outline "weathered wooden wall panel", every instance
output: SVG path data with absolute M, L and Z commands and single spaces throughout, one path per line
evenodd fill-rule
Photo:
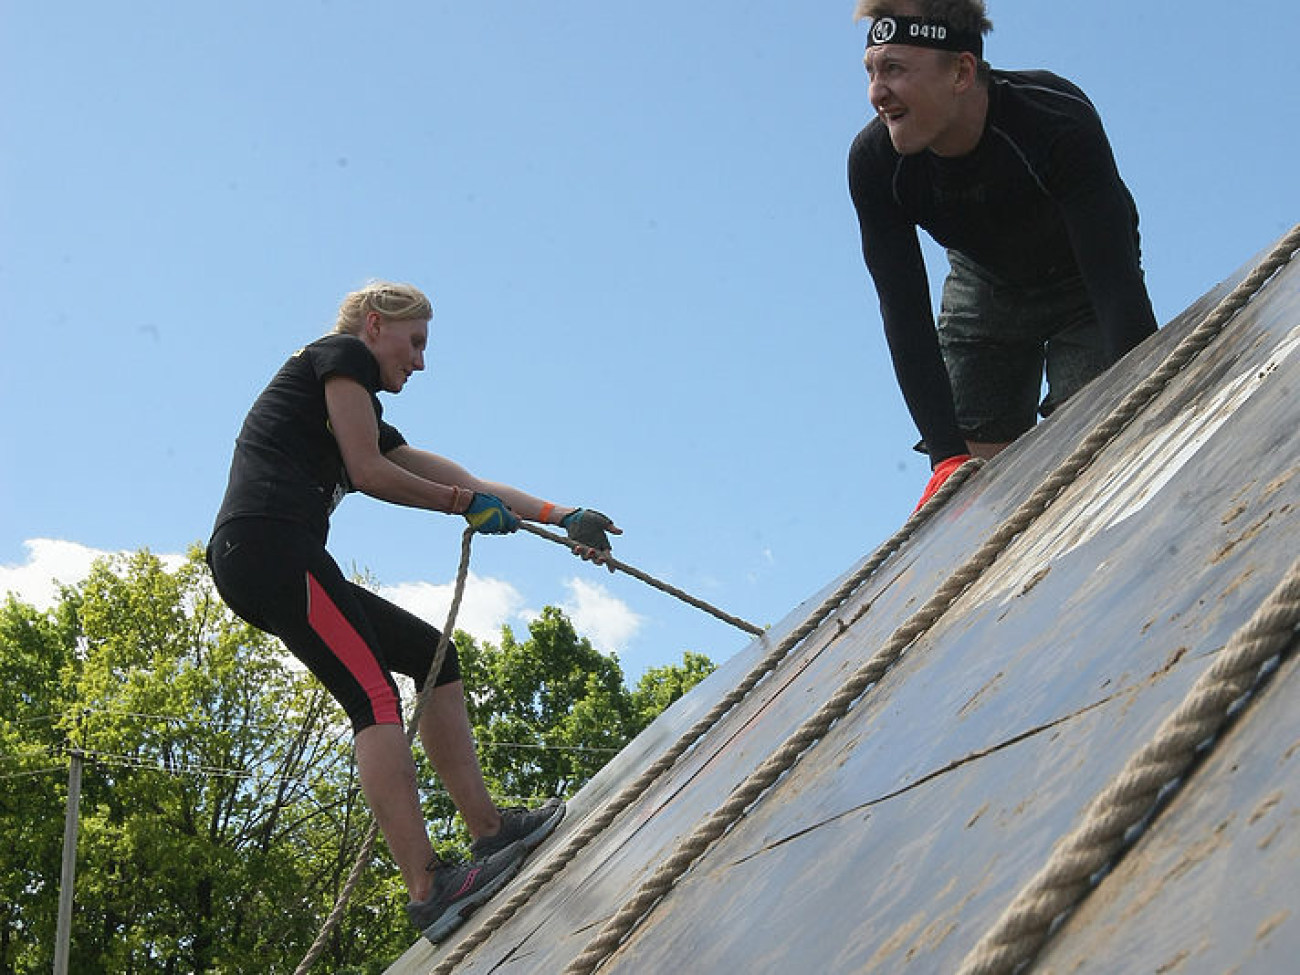
M 1300 268 L 1286 268 L 896 664 L 675 886 L 601 972 L 951 972 L 1123 762 L 1147 739 L 1300 553 Z M 980 473 L 825 625 L 808 639 L 648 792 L 457 969 L 464 973 L 559 973 L 675 848 L 877 649 L 1042 481 L 1088 431 L 1249 270 L 1245 267 Z M 1294 769 L 1300 738 L 1294 663 L 1287 663 L 1128 856 L 1056 935 L 1038 965 L 1041 971 L 1262 971 L 1299 955 L 1300 813 Z M 595 811 L 698 719 L 838 583 L 831 583 L 676 705 L 582 792 L 559 835 L 539 851 L 527 877 Z M 419 943 L 389 970 L 396 975 L 430 971 L 446 949 Z M 491 914 L 490 904 L 464 930 Z

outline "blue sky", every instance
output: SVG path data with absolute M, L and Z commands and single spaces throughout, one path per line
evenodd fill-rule
M 866 25 L 852 23 L 852 2 L 716 4 L 670 0 L 645 8 L 580 0 L 552 5 L 353 0 L 193 3 L 5 0 L 0 6 L 0 292 L 5 355 L 0 359 L 0 584 L 38 602 L 49 576 L 75 582 L 89 554 L 146 548 L 168 555 L 206 538 L 224 483 L 232 440 L 251 400 L 289 352 L 330 328 L 341 295 L 374 276 L 414 282 L 435 302 L 428 370 L 385 408 L 410 441 L 555 501 L 601 508 L 626 530 L 615 551 L 626 561 L 756 624 L 775 622 L 891 534 L 907 516 L 929 473 L 892 378 L 844 180 L 846 147 L 869 116 L 861 57 Z M 1291 50 L 1300 15 L 1278 0 L 1231 10 L 1198 2 L 1056 4 L 995 0 L 986 54 L 997 68 L 1049 67 L 1079 83 L 1098 106 L 1141 213 L 1147 285 L 1162 323 L 1274 241 L 1300 215 L 1294 173 L 1300 119 Z M 694 649 L 720 662 L 746 643 L 746 636 L 627 577 L 591 569 L 548 542 L 522 534 L 477 540 L 462 627 L 488 638 L 548 604 L 563 605 L 601 649 L 617 651 L 630 678 Z M 354 497 L 336 513 L 331 550 L 440 625 L 463 521 Z

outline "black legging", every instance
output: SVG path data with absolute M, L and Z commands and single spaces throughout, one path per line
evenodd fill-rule
M 235 614 L 245 621 L 276 636 L 316 676 L 348 713 L 354 733 L 374 724 L 401 724 L 400 695 L 392 673 L 408 675 L 422 688 L 441 636 L 434 626 L 344 578 L 335 561 L 307 530 L 289 521 L 245 517 L 228 523 L 214 533 L 206 555 L 219 594 Z M 450 644 L 435 686 L 461 679 L 455 644 Z

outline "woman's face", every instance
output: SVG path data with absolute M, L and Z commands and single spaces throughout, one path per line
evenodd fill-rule
M 422 319 L 392 320 L 384 318 L 376 312 L 371 312 L 367 317 L 362 337 L 379 363 L 381 389 L 391 393 L 399 393 L 411 375 L 425 368 L 424 357 L 428 333 L 428 322 Z

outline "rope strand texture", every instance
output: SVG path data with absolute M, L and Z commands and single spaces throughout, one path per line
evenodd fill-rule
M 764 632 L 762 628 L 725 612 L 675 587 L 670 585 L 616 559 L 611 556 L 602 564 L 629 575 L 648 585 L 689 604 L 752 635 L 761 636 Z M 575 551 L 581 547 L 571 540 L 526 522 L 521 522 L 520 527 L 540 537 L 566 546 Z
M 895 663 L 909 645 L 926 632 L 1006 549 L 1014 539 L 1024 532 L 1138 415 L 1159 395 L 1187 364 L 1219 335 L 1228 322 L 1300 248 L 1300 228 L 1298 224 L 1248 276 L 1172 350 L 1163 362 L 1119 403 L 966 563 L 961 566 L 919 610 L 896 630 L 883 647 L 856 671 L 824 707 L 791 735 L 775 754 L 734 791 L 728 801 L 697 829 L 615 914 L 575 960 L 565 970 L 564 975 L 591 975 L 615 950 L 716 838 L 720 837 L 789 768 Z
M 450 975 L 459 964 L 526 905 L 533 895 L 558 875 L 589 844 L 728 713 L 803 640 L 821 626 L 860 587 L 985 464 L 982 460 L 973 459 L 954 472 L 929 501 L 910 518 L 798 626 L 775 647 L 721 700 L 642 773 L 612 799 L 539 868 L 518 890 L 460 942 L 435 968 L 430 975 Z M 567 545 L 569 541 L 544 532 L 543 536 Z
M 1176 710 L 1161 725 L 1152 740 L 1137 752 L 1092 803 L 1079 826 L 1062 840 L 1038 874 L 1027 884 L 963 962 L 958 975 L 1003 975 L 1032 960 L 1045 942 L 1057 918 L 1080 903 L 1091 889 L 1090 878 L 1111 862 L 1125 842 L 1125 835 L 1151 813 L 1162 790 L 1183 776 L 1196 758 L 1198 746 L 1217 734 L 1229 720 L 1232 707 L 1250 689 L 1263 664 L 1282 653 L 1294 641 L 1300 621 L 1300 564 L 1298 560 L 1245 626 L 1239 629 L 1213 663 L 1196 681 Z

